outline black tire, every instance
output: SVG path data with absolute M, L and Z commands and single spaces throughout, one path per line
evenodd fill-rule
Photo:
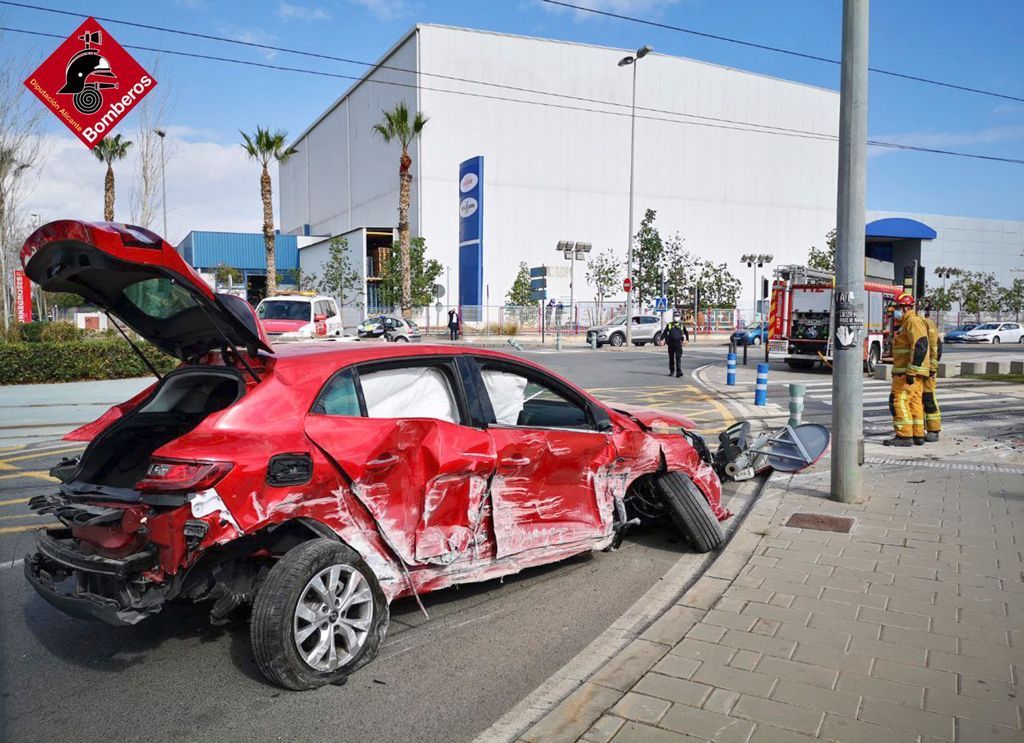
M 813 369 L 816 362 L 812 360 L 804 359 L 787 359 L 786 362 L 791 369 L 798 370 L 809 370 Z
M 1000 339 L 999 336 L 994 336 L 992 340 L 992 344 L 998 344 L 1000 343 Z
M 653 343 L 656 347 L 662 345 L 662 333 L 660 332 L 656 332 L 653 338 Z M 1024 335 L 1022 335 L 1022 339 L 1024 339 Z
M 374 658 L 386 633 L 389 620 L 388 604 L 373 572 L 355 551 L 340 542 L 321 538 L 305 542 L 289 550 L 270 571 L 255 597 L 250 628 L 250 636 L 253 655 L 260 670 L 271 683 L 292 690 L 309 690 L 328 684 L 341 684 L 348 675 Z M 323 569 L 337 563 L 359 571 L 371 590 L 373 613 L 370 628 L 363 645 L 351 660 L 334 671 L 320 671 L 307 664 L 298 651 L 293 633 L 293 624 L 296 606 L 308 583 Z
M 762 342 L 762 339 L 760 335 L 754 337 L 753 341 L 753 345 L 760 346 Z
M 609 342 L 613 347 L 620 347 L 624 345 L 625 341 L 625 336 L 620 333 L 615 333 L 610 337 Z
M 697 552 L 704 553 L 714 550 L 721 546 L 724 540 L 724 533 L 706 498 L 689 478 L 679 472 L 668 472 L 659 476 L 655 483 L 655 488 L 661 497 L 677 530 Z
M 395 338 L 395 342 L 403 342 L 407 343 L 409 342 L 409 338 L 405 336 L 399 336 Z
M 865 363 L 866 372 L 873 375 L 880 360 L 880 349 L 878 344 L 872 344 L 869 351 L 868 357 Z

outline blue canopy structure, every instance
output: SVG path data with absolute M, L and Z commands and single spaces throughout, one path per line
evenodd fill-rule
M 912 239 L 929 240 L 935 239 L 937 235 L 936 231 L 924 223 L 908 218 L 883 218 L 867 224 L 865 230 L 867 238 L 890 240 Z

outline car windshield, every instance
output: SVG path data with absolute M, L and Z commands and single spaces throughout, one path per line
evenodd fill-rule
M 987 323 L 978 326 L 974 329 L 981 330 L 991 330 L 998 329 L 999 325 L 992 323 Z
M 750 330 L 757 330 L 761 328 L 761 323 L 759 322 L 753 322 L 755 323 L 748 324 L 745 329 Z
M 310 316 L 310 302 L 306 301 L 275 300 L 261 302 L 256 313 L 261 320 L 301 320 L 308 321 Z
M 961 325 L 954 328 L 951 332 L 965 332 L 975 328 L 976 326 L 973 324 L 966 325 Z

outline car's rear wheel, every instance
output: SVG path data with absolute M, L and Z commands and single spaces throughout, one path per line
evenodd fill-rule
M 659 346 L 662 344 L 662 336 L 661 332 L 656 332 L 653 338 L 654 345 Z M 1021 337 L 1024 338 L 1024 336 Z
M 761 345 L 762 341 L 762 339 L 760 335 L 758 335 L 754 337 L 753 342 L 754 345 Z
M 619 333 L 615 333 L 610 337 L 609 342 L 613 347 L 620 347 L 624 345 L 625 341 L 625 336 Z
M 674 526 L 696 551 L 703 553 L 719 548 L 724 540 L 724 533 L 706 498 L 689 478 L 679 472 L 669 472 L 661 475 L 655 480 L 655 487 L 664 502 Z
M 264 676 L 273 683 L 292 690 L 305 690 L 343 681 L 352 672 L 374 658 L 386 632 L 389 619 L 388 605 L 375 575 L 357 553 L 346 545 L 327 539 L 315 539 L 301 544 L 288 551 L 269 572 L 254 601 L 250 631 L 251 643 L 256 662 Z
M 404 342 L 408 343 L 409 342 L 409 338 L 405 336 L 398 336 L 395 338 L 395 342 Z

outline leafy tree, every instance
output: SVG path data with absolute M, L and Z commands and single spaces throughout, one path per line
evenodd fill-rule
M 925 296 L 925 302 L 934 310 L 945 312 L 950 311 L 955 300 L 954 292 L 942 287 L 932 287 L 927 290 Z
M 275 294 L 277 277 L 275 250 L 275 242 L 271 179 L 268 168 L 269 162 L 274 161 L 280 164 L 286 163 L 297 151 L 294 147 L 286 147 L 286 132 L 281 130 L 271 133 L 269 129 L 258 127 L 254 135 L 239 131 L 243 139 L 242 146 L 250 158 L 261 165 L 260 189 L 263 208 L 263 232 L 266 254 L 267 285 L 266 292 L 268 296 Z
M 409 284 L 412 306 L 428 306 L 433 298 L 432 291 L 433 285 L 444 270 L 442 264 L 436 260 L 425 258 L 426 242 L 421 236 L 411 239 L 409 249 L 409 272 L 403 270 L 403 258 L 399 249 L 399 243 L 394 243 L 382 262 L 378 294 L 381 307 L 397 307 L 402 302 L 405 283 Z
M 603 318 L 603 307 L 605 298 L 615 293 L 622 282 L 623 265 L 621 259 L 610 249 L 606 249 L 603 253 L 596 254 L 587 262 L 586 275 L 587 282 L 595 287 L 598 306 L 598 316 Z
M 287 284 L 295 287 L 296 291 L 305 292 L 310 292 L 317 291 L 318 276 L 315 274 L 303 271 L 300 266 L 292 269 L 277 270 L 277 282 L 281 284 Z
M 506 296 L 506 302 L 507 312 L 520 323 L 524 323 L 534 315 L 536 311 L 531 302 L 531 290 L 529 269 L 526 262 L 520 262 L 516 277 Z
M 348 305 L 359 306 L 363 305 L 358 299 L 362 292 L 362 281 L 359 273 L 352 268 L 347 249 L 347 239 L 343 237 L 333 237 L 329 242 L 329 257 L 323 268 L 323 275 L 316 283 L 317 290 L 326 295 L 334 297 L 341 308 Z
M 705 260 L 700 267 L 700 273 L 697 281 L 699 290 L 699 308 L 736 308 L 742 286 L 740 280 L 731 273 L 726 263 L 716 264 L 709 260 Z
M 226 285 L 232 285 L 238 283 L 242 280 L 242 272 L 239 270 L 225 263 L 221 263 L 216 267 L 214 272 L 215 282 L 217 286 Z
M 999 291 L 999 300 L 1000 310 L 1008 312 L 1014 312 L 1015 320 L 1020 321 L 1020 314 L 1024 309 L 1024 279 L 1020 278 L 1015 278 L 1010 287 L 1002 287 Z
M 92 150 L 93 155 L 100 161 L 105 163 L 107 167 L 104 188 L 104 221 L 110 222 L 114 220 L 115 185 L 115 178 L 113 170 L 113 163 L 126 157 L 128 150 L 132 144 L 131 140 L 123 139 L 121 134 L 105 136 Z
M 810 249 L 807 264 L 809 268 L 823 271 L 834 272 L 837 242 L 836 230 L 834 228 L 825 235 L 826 246 L 823 250 L 813 246 Z
M 410 111 L 404 102 L 400 102 L 390 111 L 381 111 L 385 119 L 372 128 L 387 144 L 396 139 L 401 146 L 401 152 L 399 174 L 399 248 L 402 271 L 401 280 L 401 304 L 403 316 L 407 318 L 411 315 L 411 308 L 416 304 L 423 304 L 415 301 L 415 291 L 412 285 L 412 260 L 410 244 L 410 229 L 408 213 L 410 208 L 412 175 L 411 170 L 412 161 L 408 149 L 413 140 L 421 133 L 428 120 L 427 115 L 417 111 L 410 122 Z
M 47 293 L 49 301 L 55 306 L 61 309 L 67 309 L 83 307 L 89 304 L 84 298 L 76 294 L 70 293 L 60 292 L 58 293 Z
M 633 289 L 637 307 L 643 306 L 644 300 L 659 294 L 665 247 L 655 223 L 656 211 L 647 208 L 639 230 L 634 237 L 633 266 Z
M 962 310 L 975 315 L 976 320 L 980 321 L 980 313 L 999 310 L 999 286 L 994 274 L 979 272 L 965 272 L 956 277 L 950 288 L 950 293 L 960 304 Z
M 701 264 L 698 258 L 683 248 L 683 239 L 677 234 L 666 241 L 663 259 L 666 285 L 666 292 L 673 306 L 678 306 L 684 303 L 682 298 L 695 287 L 701 274 Z

